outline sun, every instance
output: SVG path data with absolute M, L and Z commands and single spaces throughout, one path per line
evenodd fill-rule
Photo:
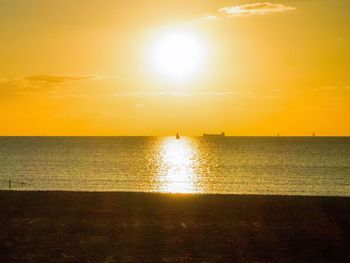
M 160 74 L 169 79 L 177 81 L 182 81 L 194 76 L 200 72 L 204 61 L 204 45 L 199 38 L 192 34 L 180 32 L 174 32 L 164 35 L 154 43 L 151 52 L 151 61 L 152 69 L 156 74 Z

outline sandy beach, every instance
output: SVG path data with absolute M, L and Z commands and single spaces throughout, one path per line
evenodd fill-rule
M 349 262 L 350 238 L 350 198 L 336 197 L 249 196 L 231 195 L 181 195 L 138 193 L 98 193 L 76 192 L 36 192 L 0 191 L 0 262 Z

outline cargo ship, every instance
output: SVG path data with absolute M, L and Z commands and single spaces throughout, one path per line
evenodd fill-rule
M 203 136 L 204 137 L 225 137 L 225 133 L 223 132 L 220 134 L 208 134 L 204 133 Z

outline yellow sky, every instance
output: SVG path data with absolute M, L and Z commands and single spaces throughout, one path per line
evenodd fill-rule
M 230 135 L 309 135 L 314 131 L 319 135 L 350 135 L 350 2 L 345 0 L 273 1 L 227 1 L 179 0 L 175 1 L 155 0 L 146 1 L 78 0 L 74 1 L 54 0 L 11 1 L 0 0 L 0 135 L 172 135 L 178 131 L 185 135 L 199 135 L 205 132 L 225 132 Z M 186 77 L 164 76 L 162 70 L 154 66 L 153 52 L 159 50 L 167 35 L 186 36 L 185 43 L 195 41 L 195 50 L 201 49 L 201 58 L 193 71 L 186 72 Z M 180 62 L 179 70 L 185 69 L 191 61 Z M 191 49 L 184 57 L 190 57 L 194 53 Z

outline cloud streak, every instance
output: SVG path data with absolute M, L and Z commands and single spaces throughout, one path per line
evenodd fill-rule
M 16 95 L 28 95 L 33 94 L 44 91 L 48 91 L 65 86 L 65 84 L 82 81 L 87 81 L 101 78 L 102 77 L 97 75 L 85 76 L 69 76 L 47 75 L 32 75 L 23 77 L 8 79 L 0 79 L 0 87 L 1 95 L 5 96 Z
M 201 18 L 204 20 L 217 20 L 220 18 L 216 15 L 210 14 L 206 15 L 205 15 Z
M 114 96 L 130 96 L 134 97 L 139 96 L 151 96 L 149 97 L 158 96 L 191 96 L 192 94 L 193 93 L 179 92 L 117 92 L 119 93 L 114 93 Z
M 313 88 L 312 91 L 317 92 L 325 91 L 326 93 L 326 91 L 330 92 L 341 91 L 343 90 L 348 91 L 350 90 L 350 86 L 324 86 L 317 88 Z
M 66 76 L 46 75 L 31 75 L 33 76 L 29 76 L 22 78 L 25 80 L 29 81 L 33 83 L 46 83 L 59 84 L 67 82 L 80 81 L 85 80 L 89 80 L 97 78 L 97 76 L 73 76 Z
M 296 8 L 292 6 L 282 4 L 266 2 L 260 2 L 256 3 L 253 3 L 241 5 L 225 7 L 218 10 L 218 12 L 226 15 L 233 16 L 254 15 L 262 15 L 270 13 L 275 13 L 289 11 L 295 10 Z
M 264 2 L 254 2 L 256 3 L 241 4 L 243 5 L 228 6 L 218 9 L 216 12 L 205 14 L 201 16 L 201 20 L 209 21 L 213 21 L 218 20 L 224 18 L 229 18 L 243 16 L 263 15 L 273 13 L 279 13 L 288 11 L 292 11 L 296 10 L 296 7 L 289 5 L 282 4 L 278 3 Z
M 188 92 L 124 92 L 114 93 L 114 96 L 133 96 L 131 97 L 138 96 L 147 96 L 151 97 L 156 96 L 172 96 L 176 97 L 193 96 L 231 96 L 238 95 L 239 93 L 235 91 L 214 92 L 209 91 L 205 91 L 205 92 L 194 93 Z

